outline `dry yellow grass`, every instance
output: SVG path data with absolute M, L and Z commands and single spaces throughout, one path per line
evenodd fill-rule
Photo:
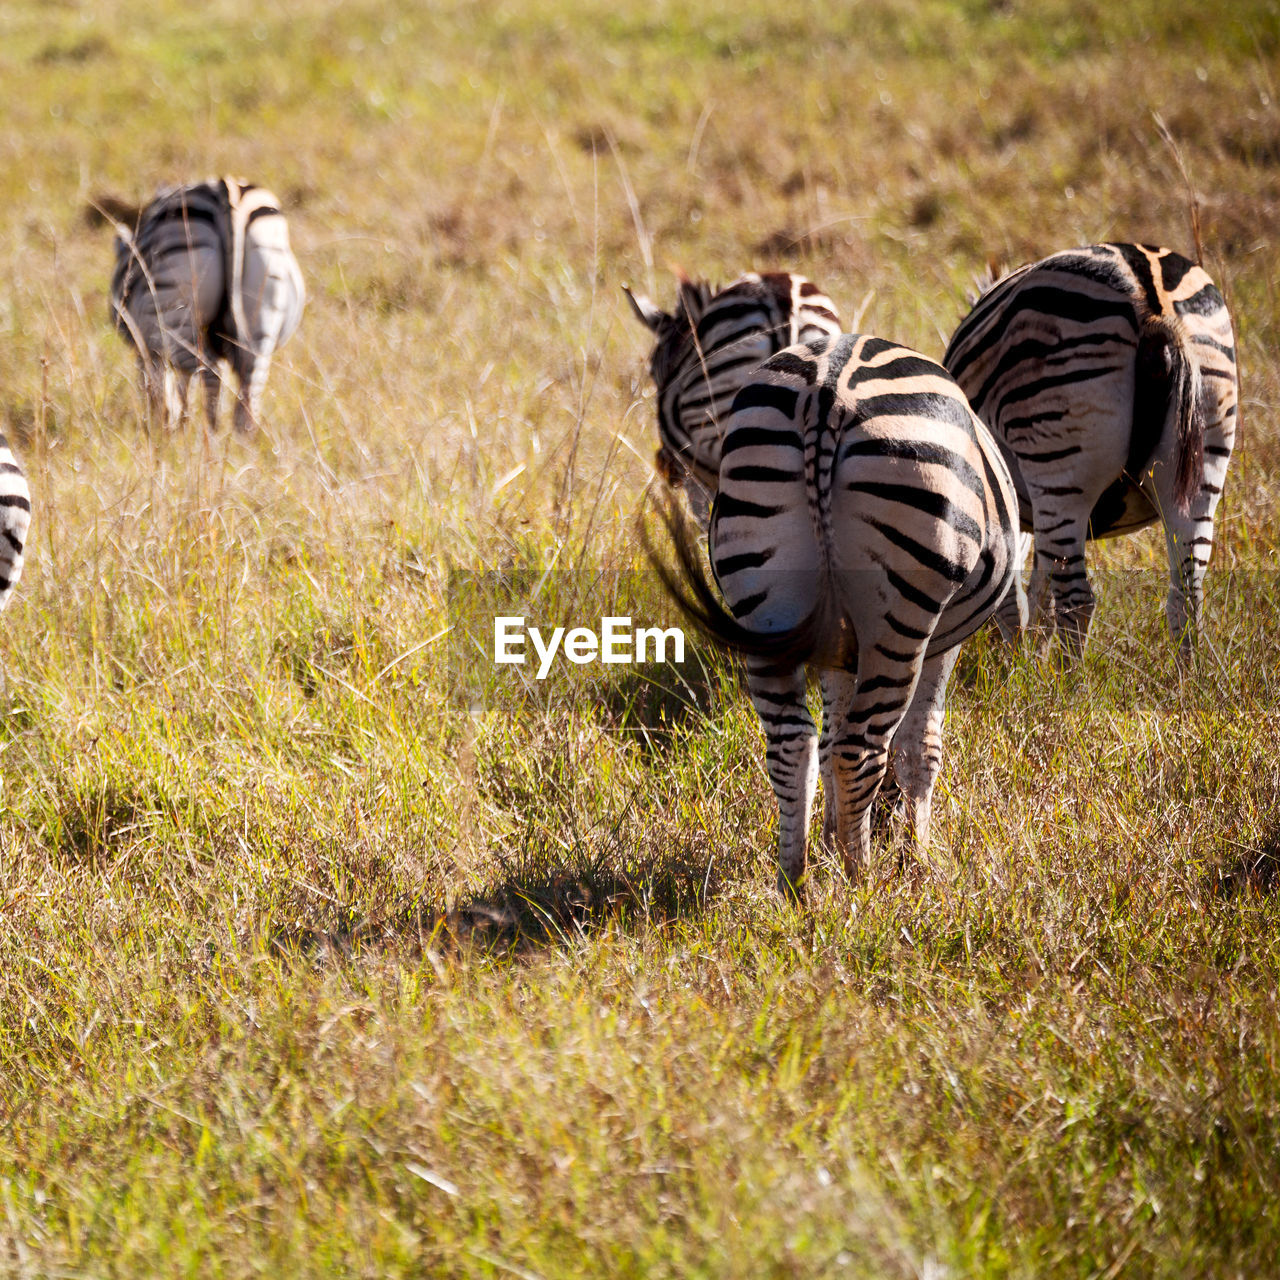
M 537 0 L 534 4 L 18 4 L 0 10 L 0 420 L 29 467 L 36 509 L 28 571 L 0 628 L 6 711 L 0 740 L 0 1268 L 16 1275 L 746 1275 L 1264 1275 L 1277 1267 L 1277 860 L 1280 856 L 1277 643 L 1280 157 L 1275 5 L 918 3 L 812 7 Z M 772 814 L 756 727 L 729 664 L 711 658 L 694 712 L 670 689 L 574 681 L 533 697 L 446 637 L 452 571 L 561 569 L 542 604 L 571 613 L 588 577 L 640 568 L 634 524 L 654 443 L 643 334 L 625 309 L 623 281 L 668 296 L 667 264 L 720 279 L 763 265 L 806 271 L 868 328 L 938 355 L 989 255 L 1012 262 L 1108 237 L 1191 246 L 1187 191 L 1155 115 L 1176 139 L 1199 201 L 1206 260 L 1236 309 L 1245 427 L 1219 524 L 1204 650 L 1195 680 L 1179 682 L 1162 624 L 1162 547 L 1148 534 L 1105 549 L 1094 651 L 1082 670 L 1060 678 L 981 639 L 963 656 L 953 696 L 935 875 L 911 887 L 885 864 L 857 891 L 820 866 L 810 911 L 793 914 L 772 894 Z M 264 181 L 284 198 L 311 295 L 302 331 L 276 363 L 260 436 L 145 435 L 130 356 L 105 320 L 111 237 L 83 217 L 89 198 L 226 170 Z

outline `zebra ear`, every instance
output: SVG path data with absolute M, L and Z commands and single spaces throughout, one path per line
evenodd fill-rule
M 643 324 L 655 333 L 661 332 L 663 326 L 670 323 L 672 318 L 655 305 L 650 299 L 643 295 L 635 295 L 626 284 L 622 288 L 628 299 L 634 312 Z

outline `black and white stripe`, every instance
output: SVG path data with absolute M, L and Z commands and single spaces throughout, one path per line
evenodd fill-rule
M 746 653 L 749 691 L 766 733 L 768 770 L 779 805 L 779 888 L 794 892 L 805 870 L 807 830 L 819 767 L 826 797 L 825 840 L 841 851 L 851 875 L 870 858 L 870 806 L 883 780 L 890 750 L 920 851 L 928 844 L 932 792 L 942 761 L 941 735 L 946 686 L 961 643 L 989 617 L 1013 582 L 1017 544 L 1017 507 L 1012 482 L 996 444 L 946 370 L 914 352 L 876 337 L 846 335 L 793 347 L 768 360 L 736 397 L 727 421 L 709 530 L 710 557 L 718 589 L 701 574 L 697 536 L 669 510 L 680 569 L 662 571 L 678 600 L 719 640 Z M 805 664 L 818 667 L 825 706 L 821 744 L 806 705 Z
M 25 547 L 29 530 L 31 511 L 30 493 L 26 478 L 5 437 L 0 434 L 0 610 L 7 604 L 22 573 Z
M 698 522 L 705 525 L 718 471 L 724 422 L 734 396 L 761 362 L 785 348 L 823 336 L 839 335 L 840 323 L 834 304 L 810 279 L 791 273 L 750 273 L 719 290 L 708 284 L 680 280 L 675 314 L 664 313 L 647 298 L 625 290 L 638 317 L 657 336 L 649 370 L 657 387 L 659 439 L 658 468 L 673 485 L 684 485 Z
M 1171 579 L 1166 611 L 1170 629 L 1185 657 L 1193 643 L 1213 537 L 1213 518 L 1227 474 L 1237 422 L 1237 376 L 1232 325 L 1222 296 L 1203 269 L 1169 249 L 1129 244 L 1103 244 L 1059 253 L 1009 274 L 984 293 L 951 339 L 944 361 L 1005 451 L 1019 495 L 1023 528 L 1034 534 L 1035 558 L 1029 594 L 1033 622 L 1050 587 L 1057 624 L 1069 649 L 1079 653 L 1086 641 L 1095 600 L 1085 569 L 1085 540 L 1122 535 L 1163 519 Z
M 137 349 L 152 411 L 172 426 L 184 416 L 190 378 L 198 372 L 204 385 L 206 412 L 210 426 L 216 426 L 220 386 L 219 361 L 228 360 L 239 382 L 234 425 L 250 431 L 257 422 L 262 392 L 274 351 L 296 331 L 304 303 L 302 276 L 290 247 L 287 225 L 276 198 L 265 189 L 230 177 L 161 191 L 139 215 L 135 230 L 118 224 L 110 311 L 115 324 Z

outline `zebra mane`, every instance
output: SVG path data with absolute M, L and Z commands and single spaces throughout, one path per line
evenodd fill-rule
M 989 254 L 983 269 L 971 276 L 971 288 L 966 295 L 971 307 L 1009 275 L 1009 268 L 1003 259 L 995 254 Z

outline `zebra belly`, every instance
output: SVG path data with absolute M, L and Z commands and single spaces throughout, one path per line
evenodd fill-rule
M 1088 539 L 1095 540 L 1124 535 L 1145 528 L 1160 519 L 1157 509 L 1140 487 L 1122 475 L 1106 489 L 1091 511 L 1087 535 Z

